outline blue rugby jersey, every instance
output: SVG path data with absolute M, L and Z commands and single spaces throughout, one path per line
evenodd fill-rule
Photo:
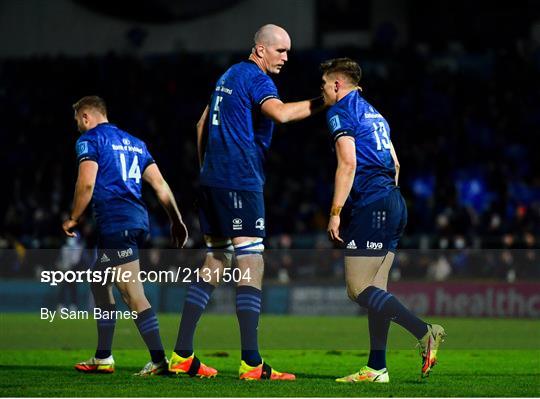
M 155 162 L 148 151 L 144 142 L 110 123 L 102 123 L 81 135 L 76 144 L 77 159 L 79 163 L 89 159 L 98 163 L 98 170 L 92 200 L 92 205 L 98 229 L 101 234 L 109 234 L 129 229 L 140 229 L 149 230 L 148 213 L 142 198 L 142 175 L 147 166 Z
M 390 128 L 383 116 L 362 97 L 359 90 L 354 90 L 327 110 L 327 123 L 334 142 L 342 136 L 350 136 L 355 140 L 357 164 L 354 181 L 351 191 L 350 198 L 353 208 L 361 207 L 386 196 L 395 188 L 395 165 L 390 152 Z
M 262 114 L 260 107 L 267 100 L 271 98 L 278 98 L 277 88 L 271 78 L 266 74 L 254 63 L 250 61 L 244 61 L 232 66 L 221 76 L 216 85 L 209 105 L 208 138 L 200 174 L 200 184 L 207 186 L 221 188 L 262 192 L 265 180 L 264 169 L 264 162 L 271 142 L 274 125 L 273 121 Z

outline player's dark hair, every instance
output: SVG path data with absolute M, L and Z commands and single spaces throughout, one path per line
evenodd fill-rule
M 320 64 L 320 68 L 323 74 L 329 74 L 338 73 L 343 75 L 349 79 L 352 84 L 358 86 L 362 76 L 362 71 L 358 63 L 353 60 L 349 58 L 337 58 L 325 61 Z
M 85 96 L 72 105 L 75 112 L 88 108 L 92 108 L 96 110 L 105 116 L 107 115 L 107 110 L 105 101 L 101 97 L 97 96 Z

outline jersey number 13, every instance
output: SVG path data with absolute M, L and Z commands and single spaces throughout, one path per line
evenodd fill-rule
M 382 151 L 384 147 L 384 149 L 388 150 L 391 148 L 389 135 L 383 122 L 379 122 L 378 124 L 374 122 L 373 125 L 374 130 L 373 131 L 376 140 L 377 146 L 377 151 Z

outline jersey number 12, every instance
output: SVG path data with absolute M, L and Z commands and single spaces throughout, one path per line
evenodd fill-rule
M 140 182 L 141 174 L 137 155 L 135 155 L 131 165 L 128 172 L 126 166 L 126 158 L 124 153 L 120 153 L 120 160 L 122 172 L 122 177 L 125 182 L 128 178 L 135 179 L 137 184 Z

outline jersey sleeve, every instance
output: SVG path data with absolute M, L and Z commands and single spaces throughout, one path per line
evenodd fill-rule
M 144 148 L 144 152 L 145 156 L 143 160 L 143 162 L 141 166 L 141 173 L 144 173 L 145 169 L 152 164 L 156 163 L 155 159 L 153 157 L 150 153 L 145 143 Z
M 330 109 L 327 113 L 327 122 L 330 133 L 334 142 L 338 139 L 343 136 L 349 136 L 354 137 L 354 132 L 353 127 L 345 113 L 336 110 Z
M 279 98 L 278 92 L 274 82 L 268 75 L 264 74 L 260 74 L 255 77 L 252 82 L 249 88 L 250 94 L 252 101 L 260 106 L 267 100 L 273 98 Z
M 86 160 L 90 160 L 98 162 L 99 156 L 98 145 L 96 136 L 86 135 L 82 135 L 77 141 L 75 149 L 76 149 L 77 161 L 79 163 Z

